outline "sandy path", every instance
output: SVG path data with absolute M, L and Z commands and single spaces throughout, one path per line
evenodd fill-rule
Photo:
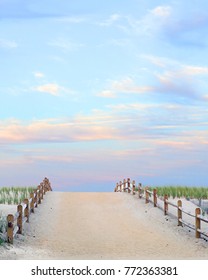
M 25 229 L 25 235 L 16 239 L 14 245 L 1 250 L 0 259 L 208 259 L 208 244 L 203 240 L 198 240 L 194 238 L 194 233 L 177 226 L 177 220 L 170 217 L 166 218 L 160 209 L 154 208 L 152 204 L 146 205 L 144 201 L 125 193 L 68 193 L 50 192 L 45 196 L 44 201 L 30 218 L 30 222 Z

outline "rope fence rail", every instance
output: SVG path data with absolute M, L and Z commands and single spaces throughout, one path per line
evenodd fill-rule
M 25 223 L 29 223 L 30 214 L 35 212 L 35 210 L 42 201 L 44 196 L 48 191 L 52 191 L 51 185 L 49 180 L 48 178 L 44 178 L 43 182 L 41 182 L 39 186 L 30 194 L 30 198 L 25 198 L 21 204 L 17 205 L 17 211 L 15 214 L 11 214 L 7 215 L 7 228 L 5 233 L 3 237 L 6 242 L 13 244 L 14 239 L 17 234 L 23 234 L 23 231 Z
M 186 226 L 191 229 L 195 231 L 195 237 L 197 238 L 201 238 L 201 234 L 208 238 L 208 232 L 203 231 L 202 228 L 202 222 L 208 224 L 208 219 L 202 215 L 202 213 L 201 208 L 196 208 L 194 214 L 190 213 L 186 209 L 182 207 L 182 201 L 178 199 L 177 204 L 176 204 L 172 202 L 168 201 L 168 196 L 166 193 L 163 197 L 159 197 L 157 194 L 157 189 L 149 190 L 149 187 L 142 187 L 142 183 L 139 183 L 137 188 L 138 198 L 140 199 L 144 198 L 146 204 L 151 202 L 152 204 L 153 202 L 154 207 L 162 208 L 164 215 L 168 215 L 169 214 L 168 210 L 170 206 L 176 208 L 177 212 L 176 216 L 178 221 L 178 226 Z M 127 192 L 130 194 L 135 195 L 136 193 L 136 185 L 135 180 L 130 181 L 130 178 L 124 180 L 116 184 L 116 186 L 114 190 L 114 192 Z M 195 219 L 195 223 L 194 225 L 188 222 L 183 219 L 184 214 Z M 158 200 L 163 203 L 163 207 L 160 207 Z

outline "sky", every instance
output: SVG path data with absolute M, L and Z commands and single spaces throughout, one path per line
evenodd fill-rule
M 44 177 L 48 177 L 55 191 L 113 191 L 115 184 L 126 177 L 144 185 L 175 185 L 208 186 L 208 180 L 208 57 L 208 4 L 206 0 L 174 1 L 114 0 L 99 1 L 91 0 L 0 0 L 0 175 L 0 186 L 23 186 L 39 184 Z

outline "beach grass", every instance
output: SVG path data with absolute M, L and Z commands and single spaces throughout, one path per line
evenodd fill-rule
M 170 197 L 177 198 L 181 198 L 183 197 L 187 199 L 208 199 L 208 187 L 198 187 L 180 186 L 154 186 L 149 188 L 152 190 L 156 188 L 158 196 L 162 196 L 167 195 Z
M 30 193 L 37 187 L 31 186 L 27 186 L 29 187 L 1 187 L 0 190 L 0 204 L 7 204 L 11 205 L 12 204 L 17 205 L 22 202 L 25 198 L 29 198 Z

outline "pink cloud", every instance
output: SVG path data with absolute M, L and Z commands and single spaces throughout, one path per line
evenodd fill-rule
M 0 124 L 0 143 L 14 143 L 37 142 L 62 142 L 85 141 L 93 141 L 103 139 L 111 139 L 115 138 L 116 134 L 116 129 L 106 124 L 99 124 L 87 122 L 87 120 L 84 122 L 78 118 L 68 122 L 54 121 L 52 120 L 34 121 L 28 124 L 17 122 L 9 122 Z

